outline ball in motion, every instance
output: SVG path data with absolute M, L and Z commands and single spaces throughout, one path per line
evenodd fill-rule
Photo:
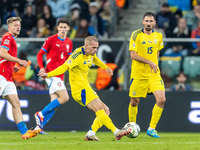
M 132 131 L 130 133 L 126 135 L 127 137 L 131 138 L 135 138 L 139 135 L 140 131 L 140 129 L 139 125 L 133 122 L 129 122 L 124 125 L 124 129 L 127 130 Z

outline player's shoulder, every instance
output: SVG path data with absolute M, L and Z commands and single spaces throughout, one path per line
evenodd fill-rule
M 83 55 L 84 53 L 83 47 L 78 47 L 80 48 L 75 49 L 71 55 L 71 58 L 74 59 L 75 59 L 79 56 Z
M 160 36 L 162 36 L 162 33 L 159 31 L 154 29 L 154 31 L 153 29 L 154 33 Z
M 53 40 L 57 39 L 57 34 L 50 36 L 45 40 L 48 41 L 55 41 Z
M 69 38 L 67 36 L 65 40 L 72 42 L 73 41 Z
M 9 38 L 13 37 L 11 36 L 13 35 L 8 32 L 6 32 L 2 37 L 2 39 Z
M 139 34 L 144 32 L 141 30 L 143 30 L 142 27 L 141 29 L 136 30 L 132 32 L 132 40 L 134 40 L 135 41 Z

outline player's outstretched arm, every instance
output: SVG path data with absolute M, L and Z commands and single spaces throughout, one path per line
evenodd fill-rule
M 48 75 L 47 78 L 60 75 L 67 71 L 68 70 L 68 66 L 64 63 L 64 64 L 60 66 L 54 70 L 46 74 Z

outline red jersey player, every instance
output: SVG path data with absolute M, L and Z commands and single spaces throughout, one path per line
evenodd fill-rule
M 17 93 L 16 87 L 13 82 L 12 77 L 12 72 L 16 72 L 20 69 L 14 66 L 16 62 L 26 67 L 27 65 L 27 61 L 17 58 L 17 49 L 16 38 L 19 34 L 21 29 L 21 19 L 18 17 L 12 17 L 7 20 L 8 27 L 8 31 L 2 38 L 0 50 L 0 95 L 1 95 L 7 99 L 11 104 L 12 105 L 13 117 L 15 121 L 23 139 L 27 139 L 35 136 L 41 131 L 40 129 L 36 130 L 28 130 L 25 123 L 23 121 L 22 113 L 21 111 L 19 99 Z
M 43 45 L 37 55 L 37 59 L 39 64 L 40 69 L 40 73 L 46 71 L 47 73 L 55 69 L 64 63 L 72 52 L 72 42 L 67 36 L 67 34 L 69 30 L 70 29 L 68 20 L 62 18 L 60 19 L 59 19 L 57 27 L 58 33 L 46 39 L 45 43 Z M 61 74 L 61 75 L 54 77 L 46 79 L 46 83 L 48 84 L 49 88 L 49 93 L 51 98 L 51 102 L 41 111 L 36 113 L 35 114 L 36 123 L 37 125 L 35 129 L 43 129 L 44 125 L 49 121 L 54 114 L 56 108 L 65 103 L 69 100 L 69 96 L 64 84 L 63 80 L 64 78 L 64 74 Z M 43 63 L 43 55 L 46 53 L 47 66 L 45 70 L 44 68 Z M 44 134 L 46 133 L 43 130 L 39 133 Z

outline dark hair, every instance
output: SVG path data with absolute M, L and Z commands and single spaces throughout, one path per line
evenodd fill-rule
M 47 7 L 49 11 L 50 15 L 52 15 L 52 10 L 50 6 L 49 5 L 44 5 L 43 9 L 45 6 L 47 6 Z
M 163 2 L 162 7 L 168 7 L 170 6 L 166 3 L 164 3 Z
M 143 19 L 147 16 L 151 16 L 149 17 L 153 16 L 155 20 L 155 15 L 151 12 L 146 12 L 144 16 L 143 15 Z
M 69 27 L 69 21 L 68 20 L 64 18 L 60 18 L 58 21 L 57 25 L 59 25 L 61 23 L 66 23 Z

